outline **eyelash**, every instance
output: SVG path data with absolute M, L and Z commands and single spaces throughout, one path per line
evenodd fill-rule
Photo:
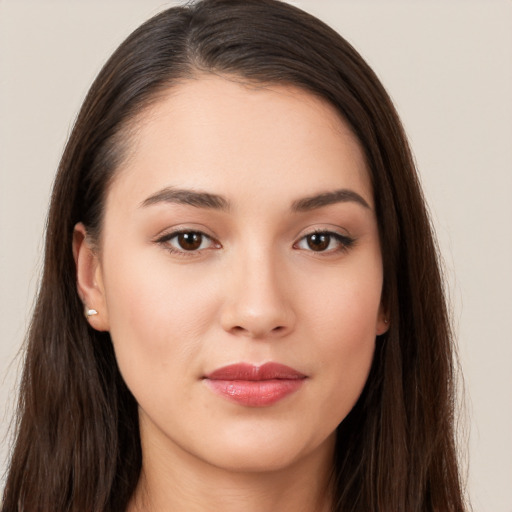
M 177 239 L 181 235 L 198 235 L 201 237 L 201 241 L 200 245 L 202 245 L 205 239 L 210 240 L 214 248 L 220 248 L 221 244 L 205 233 L 197 230 L 187 230 L 185 229 L 172 232 L 164 235 L 155 241 L 159 244 L 164 245 L 166 249 L 172 254 L 182 257 L 191 257 L 196 256 L 203 251 L 208 250 L 213 247 L 185 250 L 187 249 L 173 247 L 170 243 L 173 239 Z
M 341 234 L 333 231 L 319 229 L 308 233 L 300 238 L 299 241 L 294 244 L 294 248 L 296 248 L 300 242 L 305 241 L 307 242 L 308 237 L 316 236 L 320 237 L 322 236 L 329 237 L 328 246 L 331 245 L 332 240 L 334 239 L 338 245 L 338 247 L 334 249 L 318 251 L 315 251 L 310 248 L 312 253 L 326 254 L 330 254 L 344 252 L 348 251 L 355 243 L 355 239 L 346 235 Z
M 179 230 L 164 235 L 155 241 L 163 246 L 172 254 L 182 257 L 191 257 L 196 256 L 206 250 L 222 248 L 221 244 L 205 233 L 197 230 Z M 298 241 L 293 244 L 293 248 L 300 250 L 299 244 L 302 242 L 308 243 L 308 237 L 328 237 L 328 248 L 331 244 L 333 240 L 339 245 L 334 249 L 315 251 L 309 246 L 309 252 L 328 255 L 335 253 L 347 252 L 355 244 L 355 239 L 339 233 L 331 231 L 318 229 L 304 235 Z M 181 235 L 191 235 L 200 237 L 200 244 L 198 248 L 189 250 L 182 248 L 173 247 L 170 243 L 173 239 L 177 239 Z M 210 240 L 211 246 L 205 248 L 201 248 L 205 239 Z

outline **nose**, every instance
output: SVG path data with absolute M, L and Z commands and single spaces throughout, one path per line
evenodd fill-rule
M 231 266 L 227 282 L 225 299 L 221 313 L 221 323 L 224 330 L 234 335 L 243 336 L 258 339 L 278 338 L 289 334 L 295 327 L 296 317 L 292 299 L 293 292 L 290 288 L 290 282 L 283 266 L 278 260 L 268 253 L 267 254 L 247 255 L 237 258 L 236 262 Z

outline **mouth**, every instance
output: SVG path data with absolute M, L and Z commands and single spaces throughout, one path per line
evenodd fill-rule
M 307 376 L 291 367 L 277 363 L 270 362 L 260 366 L 244 363 L 230 365 L 217 369 L 203 377 L 205 384 L 215 393 L 235 403 L 249 407 L 266 407 L 274 404 L 300 389 Z

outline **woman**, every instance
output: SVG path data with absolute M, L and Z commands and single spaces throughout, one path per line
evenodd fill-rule
M 98 76 L 85 101 L 61 161 L 50 209 L 44 273 L 30 333 L 21 393 L 17 438 L 6 485 L 2 510 L 109 511 L 165 510 L 464 511 L 454 446 L 452 347 L 434 241 L 407 142 L 394 108 L 376 76 L 346 41 L 319 21 L 289 5 L 271 0 L 207 0 L 188 7 L 168 9 L 143 25 L 121 45 Z

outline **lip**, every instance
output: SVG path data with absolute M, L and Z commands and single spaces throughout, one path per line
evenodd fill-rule
M 288 366 L 279 363 L 269 362 L 260 366 L 244 363 L 229 365 L 218 369 L 206 375 L 203 379 L 207 386 L 214 392 L 233 402 L 250 407 L 266 407 L 274 404 L 300 389 L 307 376 L 300 372 Z

